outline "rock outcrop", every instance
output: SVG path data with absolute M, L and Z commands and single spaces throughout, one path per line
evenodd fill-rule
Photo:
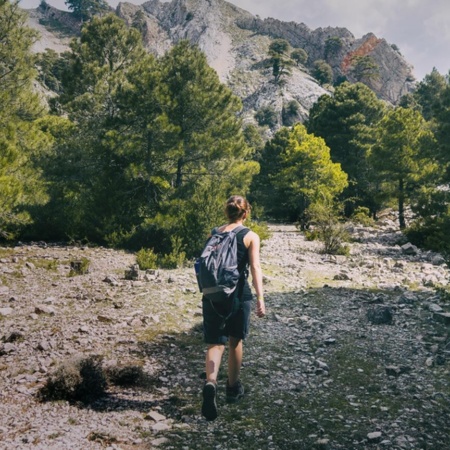
M 146 49 L 158 56 L 162 55 L 180 40 L 186 39 L 198 45 L 206 55 L 209 63 L 217 72 L 221 81 L 225 83 L 243 100 L 245 122 L 255 122 L 254 115 L 260 108 L 272 108 L 277 114 L 278 126 L 288 124 L 283 116 L 283 109 L 295 100 L 297 107 L 290 121 L 304 121 L 308 116 L 309 110 L 321 95 L 330 94 L 309 74 L 314 62 L 320 59 L 325 60 L 332 68 L 335 81 L 345 78 L 352 82 L 357 81 L 351 69 L 354 56 L 370 56 L 378 68 L 378 77 L 362 80 L 382 99 L 394 104 L 406 93 L 412 89 L 414 79 L 411 65 L 407 63 L 395 47 L 370 33 L 357 40 L 348 29 L 342 28 L 319 28 L 311 31 L 304 23 L 284 22 L 271 18 L 263 20 L 223 0 L 173 0 L 169 2 L 151 0 L 139 6 L 129 3 L 119 3 L 115 13 L 129 25 L 140 29 Z M 58 10 L 46 4 L 31 12 L 30 26 L 40 29 L 42 40 L 36 44 L 35 51 L 43 51 L 46 47 L 61 51 L 67 48 L 67 34 L 62 37 L 49 26 L 49 21 L 59 22 L 76 37 L 80 24 L 72 21 L 70 14 Z M 293 48 L 302 48 L 308 53 L 308 63 L 292 67 L 290 76 L 285 76 L 281 85 L 275 83 L 271 67 L 267 67 L 269 44 L 276 38 L 286 39 Z M 331 53 L 326 43 L 331 39 L 339 40 L 339 46 Z

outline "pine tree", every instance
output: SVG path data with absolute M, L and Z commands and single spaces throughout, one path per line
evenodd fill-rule
M 367 162 L 367 153 L 373 142 L 373 127 L 381 119 L 384 109 L 384 105 L 367 86 L 361 83 L 352 84 L 345 82 L 337 87 L 333 96 L 324 95 L 312 106 L 307 124 L 307 131 L 323 138 L 330 149 L 332 160 L 341 164 L 344 171 L 349 175 L 349 185 L 342 195 L 347 200 L 347 215 L 351 214 L 356 206 L 367 206 L 374 214 L 378 207 L 374 198 L 373 186 L 370 172 Z
M 26 24 L 26 14 L 19 9 L 18 2 L 0 1 L 0 124 L 0 203 L 0 235 L 10 236 L 22 225 L 31 221 L 26 207 L 46 201 L 46 196 L 39 169 L 35 164 L 35 157 L 49 146 L 48 136 L 43 132 L 39 121 L 45 111 L 37 95 L 33 92 L 32 83 L 36 73 L 33 67 L 34 59 L 30 49 L 37 36 Z
M 240 100 L 225 85 L 221 84 L 216 72 L 208 66 L 206 56 L 196 47 L 185 41 L 178 44 L 161 59 L 160 64 L 164 91 L 160 93 L 165 101 L 161 102 L 163 112 L 172 130 L 167 142 L 171 142 L 170 157 L 172 179 L 170 183 L 173 188 L 168 202 L 165 206 L 167 213 L 161 217 L 172 217 L 166 223 L 171 222 L 179 235 L 192 237 L 186 241 L 188 254 L 201 247 L 205 233 L 220 218 L 215 211 L 220 211 L 224 200 L 232 192 L 247 192 L 253 174 L 258 170 L 258 164 L 251 161 L 251 150 L 245 143 L 241 120 L 237 117 L 242 107 Z M 208 205 L 210 214 L 197 214 Z
M 405 216 L 406 203 L 418 196 L 421 187 L 438 175 L 439 167 L 435 160 L 429 157 L 428 146 L 432 139 L 432 134 L 420 113 L 416 111 L 399 107 L 388 112 L 379 123 L 377 130 L 377 139 L 371 150 L 369 162 L 374 169 L 377 177 L 381 182 L 381 190 L 388 196 L 397 200 L 399 215 L 399 225 L 402 230 L 406 225 Z
M 314 204 L 332 204 L 347 185 L 347 176 L 342 170 L 339 164 L 332 162 L 330 158 L 330 152 L 323 139 L 319 138 L 307 133 L 306 128 L 300 124 L 296 124 L 292 129 L 282 128 L 266 145 L 261 158 L 261 174 L 256 177 L 255 184 L 262 191 L 261 199 L 268 215 L 275 214 L 279 217 L 295 220 L 302 219 L 308 207 Z

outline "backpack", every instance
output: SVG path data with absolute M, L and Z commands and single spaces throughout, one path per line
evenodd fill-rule
M 199 288 L 205 298 L 209 300 L 213 304 L 226 302 L 233 298 L 241 275 L 238 269 L 237 250 L 237 242 L 236 235 L 247 227 L 239 226 L 228 232 L 219 232 L 216 228 L 212 231 L 211 235 L 208 239 L 200 257 L 196 260 L 195 267 Z

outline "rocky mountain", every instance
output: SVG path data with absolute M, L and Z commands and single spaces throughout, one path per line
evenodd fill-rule
M 115 12 L 131 26 L 136 26 L 141 30 L 146 48 L 155 55 L 161 55 L 180 40 L 187 39 L 196 44 L 204 51 L 210 64 L 217 72 L 222 82 L 226 83 L 243 101 L 245 121 L 252 122 L 256 111 L 269 107 L 277 112 L 279 125 L 283 123 L 283 108 L 293 101 L 298 104 L 293 119 L 302 121 L 307 118 L 309 109 L 322 94 L 329 93 L 309 74 L 315 61 L 324 60 L 332 67 L 334 79 L 347 79 L 352 82 L 357 81 L 351 69 L 355 56 L 364 57 L 369 56 L 378 68 L 378 76 L 363 81 L 382 99 L 394 104 L 406 93 L 412 89 L 414 78 L 411 65 L 402 57 L 395 45 L 390 45 L 383 39 L 369 33 L 357 40 L 346 28 L 319 28 L 311 31 L 304 23 L 284 22 L 271 18 L 263 20 L 223 0 L 173 0 L 169 2 L 151 0 L 139 6 L 128 3 L 120 3 Z M 30 24 L 41 32 L 42 37 L 35 47 L 35 51 L 42 51 L 48 47 L 60 51 L 67 45 L 68 29 L 76 36 L 80 24 L 74 22 L 70 13 L 62 12 L 44 3 L 38 9 L 30 11 Z M 263 63 L 268 57 L 269 44 L 276 38 L 286 39 L 293 48 L 302 48 L 308 53 L 308 62 L 291 68 L 291 75 L 285 77 L 284 86 L 274 83 L 272 68 Z M 56 22 L 65 26 L 66 35 L 58 34 L 54 31 Z M 338 42 L 339 46 L 330 52 L 329 41 Z

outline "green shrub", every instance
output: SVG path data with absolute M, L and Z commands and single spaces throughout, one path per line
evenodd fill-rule
M 158 259 L 157 255 L 154 253 L 153 249 L 145 249 L 143 248 L 136 253 L 136 261 L 139 266 L 140 270 L 157 269 L 158 267 L 157 261 Z
M 163 255 L 158 258 L 158 262 L 160 267 L 168 269 L 174 269 L 182 266 L 186 260 L 186 255 L 183 250 L 182 239 L 176 235 L 171 237 L 172 248 L 172 252 L 168 254 Z
M 262 126 L 266 125 L 270 128 L 272 128 L 276 126 L 278 122 L 278 116 L 276 111 L 271 107 L 264 107 L 259 110 L 255 113 L 255 118 L 259 125 Z
M 308 208 L 307 213 L 310 219 L 309 222 L 314 225 L 314 229 L 317 234 L 319 240 L 323 242 L 324 246 L 324 253 L 338 255 L 347 255 L 349 251 L 348 247 L 344 246 L 343 242 L 349 241 L 349 234 L 346 225 L 339 221 L 339 217 L 333 205 L 326 205 L 317 203 L 312 205 Z
M 373 218 L 370 216 L 370 212 L 369 208 L 360 206 L 355 209 L 355 210 L 351 217 L 352 221 L 366 227 L 373 226 L 374 222 Z
M 261 245 L 263 245 L 263 241 L 264 241 L 270 238 L 272 233 L 270 231 L 267 224 L 264 222 L 258 222 L 251 220 L 247 220 L 249 221 L 246 221 L 245 225 L 258 235 L 260 237 Z
M 81 259 L 73 260 L 70 261 L 70 265 L 71 269 L 69 273 L 70 277 L 78 275 L 83 275 L 89 272 L 90 262 L 89 258 L 83 257 Z
M 450 235 L 448 231 L 450 228 L 450 213 L 446 213 L 441 216 L 428 218 L 424 220 L 420 220 L 415 222 L 408 228 L 404 232 L 410 242 L 419 247 L 434 251 L 441 253 L 446 260 L 448 266 L 450 267 Z

